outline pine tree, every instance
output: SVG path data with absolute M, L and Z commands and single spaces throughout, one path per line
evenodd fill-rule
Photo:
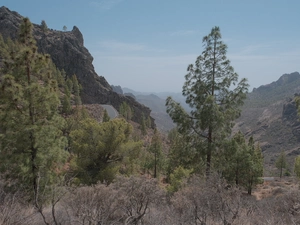
M 281 178 L 283 173 L 283 169 L 286 169 L 287 167 L 286 155 L 284 151 L 281 151 L 281 152 L 277 159 L 275 163 L 276 168 L 278 168 L 280 172 L 280 178 Z
M 73 92 L 75 99 L 75 104 L 76 106 L 81 105 L 80 90 L 80 86 L 77 79 L 76 75 L 73 75 L 72 78 L 73 88 Z
M 38 53 L 32 34 L 32 25 L 28 18 L 24 18 L 20 27 L 19 43 L 7 43 L 6 50 L 1 47 L 0 51 L 1 57 L 5 56 L 5 52 L 8 51 L 9 55 L 3 58 L 4 65 L 1 71 L 0 94 L 0 103 L 1 107 L 0 116 L 0 122 L 1 126 L 0 135 L 0 163 L 1 169 L 9 180 L 7 184 L 25 190 L 28 195 L 36 207 L 40 210 L 44 201 L 46 201 L 48 187 L 59 181 L 64 171 L 62 168 L 67 158 L 67 153 L 64 149 L 67 145 L 65 137 L 61 134 L 65 123 L 64 119 L 58 114 L 58 108 L 60 104 L 58 96 L 58 89 L 56 80 L 54 79 L 49 55 L 42 55 Z
M 146 135 L 147 133 L 146 123 L 144 114 L 143 113 L 141 118 L 140 125 L 140 129 L 142 133 L 142 135 Z
M 224 145 L 224 152 L 219 152 L 222 156 L 218 164 L 218 169 L 222 174 L 225 179 L 230 183 L 242 186 L 246 188 L 249 195 L 251 195 L 252 189 L 253 187 L 261 182 L 261 178 L 263 174 L 263 157 L 259 145 L 255 146 L 254 144 L 253 137 L 250 138 L 247 145 L 244 135 L 240 132 L 236 133 L 232 139 L 228 140 Z
M 43 21 L 42 19 L 41 23 L 41 27 L 44 33 L 45 32 L 48 30 L 48 27 L 44 19 Z
M 124 101 L 125 102 L 122 102 L 121 106 L 120 104 L 119 113 L 127 120 L 131 120 L 131 119 L 133 115 L 133 111 L 129 105 Z
M 252 188 L 256 185 L 262 182 L 261 178 L 263 175 L 263 169 L 264 171 L 263 162 L 263 156 L 262 151 L 258 143 L 255 147 L 253 138 L 252 136 L 249 140 L 248 146 L 250 155 L 250 164 L 249 168 L 247 172 L 247 176 L 245 181 L 245 185 L 247 188 L 248 194 L 251 195 L 252 193 Z
M 191 112 L 187 113 L 183 108 L 169 96 L 166 101 L 167 111 L 170 116 L 177 125 L 180 132 L 184 133 L 190 136 L 190 141 L 199 147 L 198 151 L 203 153 L 206 158 L 206 175 L 209 176 L 212 162 L 212 157 L 221 141 L 230 133 L 233 121 L 239 116 L 241 111 L 239 107 L 243 102 L 246 96 L 248 85 L 245 78 L 238 82 L 238 74 L 234 70 L 226 56 L 227 51 L 227 47 L 221 40 L 221 35 L 219 27 L 214 27 L 208 35 L 203 38 L 204 50 L 200 56 L 196 60 L 195 65 L 191 64 L 187 69 L 188 73 L 185 77 L 185 81 L 182 93 L 186 98 L 186 102 L 191 108 Z
M 152 138 L 151 143 L 148 149 L 148 151 L 152 154 L 152 158 L 151 162 L 152 166 L 151 167 L 153 168 L 154 172 L 153 174 L 154 178 L 157 178 L 159 174 L 159 173 L 162 169 L 164 159 L 163 158 L 162 145 L 162 141 L 159 133 L 157 129 L 155 127 L 154 132 L 154 134 Z
M 170 144 L 169 152 L 167 158 L 167 178 L 169 181 L 171 175 L 174 171 L 175 169 L 180 167 L 187 170 L 198 173 L 203 170 L 204 166 L 204 160 L 199 156 L 199 152 L 197 151 L 197 147 L 192 145 L 190 141 L 189 142 L 189 137 L 178 132 L 179 131 L 175 128 L 169 132 L 168 137 Z
M 94 184 L 100 181 L 111 182 L 119 171 L 124 158 L 130 158 L 130 153 L 136 154 L 137 148 L 135 147 L 140 146 L 140 143 L 131 141 L 130 137 L 132 130 L 132 126 L 123 119 L 115 119 L 105 123 L 99 123 L 91 118 L 80 121 L 79 126 L 70 133 L 72 150 L 76 155 L 76 163 L 77 167 L 75 169 L 80 182 L 88 184 Z
M 102 122 L 106 122 L 110 121 L 110 118 L 108 114 L 106 109 L 105 108 L 103 115 L 103 117 Z

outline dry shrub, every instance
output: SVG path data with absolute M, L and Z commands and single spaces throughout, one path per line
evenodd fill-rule
M 34 219 L 35 215 L 34 209 L 27 204 L 22 201 L 22 195 L 19 193 L 7 193 L 2 189 L 4 188 L 0 187 L 0 224 L 3 225 L 7 225 L 11 224 L 20 225 L 33 224 Z
M 64 202 L 64 206 L 66 207 L 71 219 L 70 224 L 109 225 L 116 224 L 139 224 L 144 220 L 143 224 L 152 224 L 147 221 L 153 219 L 151 215 L 146 218 L 146 215 L 150 214 L 152 209 L 156 209 L 159 204 L 164 201 L 164 193 L 155 179 L 151 179 L 144 177 L 131 177 L 127 178 L 123 177 L 119 177 L 116 182 L 109 185 L 99 184 L 92 187 L 81 187 L 74 191 Z
M 132 177 L 128 178 L 121 177 L 111 186 L 117 193 L 117 203 L 119 207 L 118 212 L 122 219 L 125 217 L 124 224 L 138 224 L 145 220 L 145 216 L 151 212 L 152 208 L 155 208 L 159 205 L 163 205 L 165 198 L 165 194 L 161 188 L 160 188 L 156 179 L 150 179 L 146 177 Z M 143 224 L 147 224 L 149 222 L 143 222 Z
M 299 191 L 293 191 L 289 192 L 286 192 L 280 195 L 276 196 L 271 196 L 267 198 L 261 199 L 263 200 L 253 202 L 253 206 L 254 210 L 252 214 L 253 216 L 249 218 L 250 220 L 250 224 L 273 225 L 300 224 L 300 195 Z
M 109 187 L 103 184 L 99 184 L 95 186 L 78 187 L 73 193 L 70 193 L 64 201 L 63 204 L 67 211 L 70 216 L 70 224 L 83 224 L 81 225 L 90 224 L 88 225 L 97 224 L 107 225 L 112 224 L 118 220 L 113 216 L 118 207 L 115 200 L 116 198 L 116 192 Z
M 222 224 L 226 225 L 233 224 L 241 224 L 239 218 L 242 212 L 242 205 L 241 192 L 237 188 L 229 186 L 225 181 L 215 174 L 212 174 L 208 180 L 204 180 L 200 178 L 196 177 L 193 178 L 188 186 L 175 194 L 171 201 L 178 218 L 179 224 Z

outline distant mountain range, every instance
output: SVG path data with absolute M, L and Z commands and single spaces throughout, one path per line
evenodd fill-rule
M 134 98 L 140 103 L 150 108 L 151 110 L 151 114 L 150 114 L 155 120 L 155 122 L 158 128 L 162 131 L 166 132 L 170 130 L 175 127 L 175 125 L 172 120 L 166 112 L 166 110 L 165 101 L 168 96 L 172 96 L 172 98 L 178 102 L 187 110 L 189 110 L 189 106 L 185 103 L 185 99 L 180 92 L 176 93 L 172 92 L 158 92 L 160 93 L 152 92 L 138 92 L 128 88 L 123 88 L 119 86 L 116 86 L 112 85 L 113 90 L 120 94 L 122 94 L 126 96 L 130 96 Z

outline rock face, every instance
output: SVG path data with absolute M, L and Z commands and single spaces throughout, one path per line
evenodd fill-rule
M 150 116 L 151 109 L 137 102 L 133 99 L 117 93 L 113 91 L 111 87 L 104 77 L 98 76 L 94 69 L 93 63 L 93 58 L 89 52 L 84 46 L 84 41 L 83 36 L 78 28 L 75 25 L 72 30 L 66 32 L 49 29 L 47 31 L 43 31 L 40 25 L 34 24 L 33 34 L 37 42 L 38 49 L 41 53 L 45 53 L 50 55 L 54 63 L 60 70 L 64 69 L 68 76 L 75 74 L 79 82 L 82 86 L 83 90 L 81 94 L 82 100 L 84 104 L 111 104 L 118 110 L 123 101 L 124 101 L 132 107 L 134 112 L 133 120 L 139 123 L 143 113 L 146 117 Z M 23 17 L 16 12 L 11 11 L 3 5 L 0 9 L 0 32 L 4 38 L 16 39 L 18 36 L 18 32 L 21 21 Z M 152 127 L 155 126 L 153 118 L 152 120 Z

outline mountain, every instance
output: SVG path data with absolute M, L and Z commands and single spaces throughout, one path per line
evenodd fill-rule
M 114 106 L 118 111 L 120 106 L 124 101 L 132 107 L 134 111 L 133 120 L 139 122 L 143 113 L 147 118 L 150 114 L 151 110 L 147 107 L 139 103 L 133 99 L 117 93 L 112 90 L 112 88 L 103 76 L 98 76 L 94 69 L 93 63 L 93 58 L 89 52 L 84 46 L 84 42 L 83 35 L 75 25 L 72 30 L 67 32 L 50 29 L 44 31 L 40 25 L 34 24 L 33 35 L 37 42 L 38 50 L 39 52 L 49 54 L 57 68 L 65 71 L 68 76 L 76 75 L 79 82 L 83 88 L 81 95 L 83 104 L 108 104 Z M 4 38 L 10 38 L 14 40 L 18 37 L 18 32 L 21 21 L 23 17 L 16 12 L 10 10 L 3 6 L 0 9 L 0 32 Z M 155 126 L 153 117 L 152 119 L 152 127 Z
M 300 124 L 298 120 L 296 103 L 295 103 L 294 98 L 295 94 L 300 93 L 300 75 L 297 71 L 293 73 L 282 75 L 278 80 L 269 84 L 254 88 L 252 92 L 248 94 L 246 101 L 242 109 L 241 117 L 237 120 L 234 128 L 234 132 L 241 131 L 249 137 L 253 136 L 255 140 L 259 142 L 264 153 L 266 169 L 269 174 L 272 175 L 275 161 L 282 150 L 286 152 L 290 164 L 293 165 L 294 157 L 300 154 Z

